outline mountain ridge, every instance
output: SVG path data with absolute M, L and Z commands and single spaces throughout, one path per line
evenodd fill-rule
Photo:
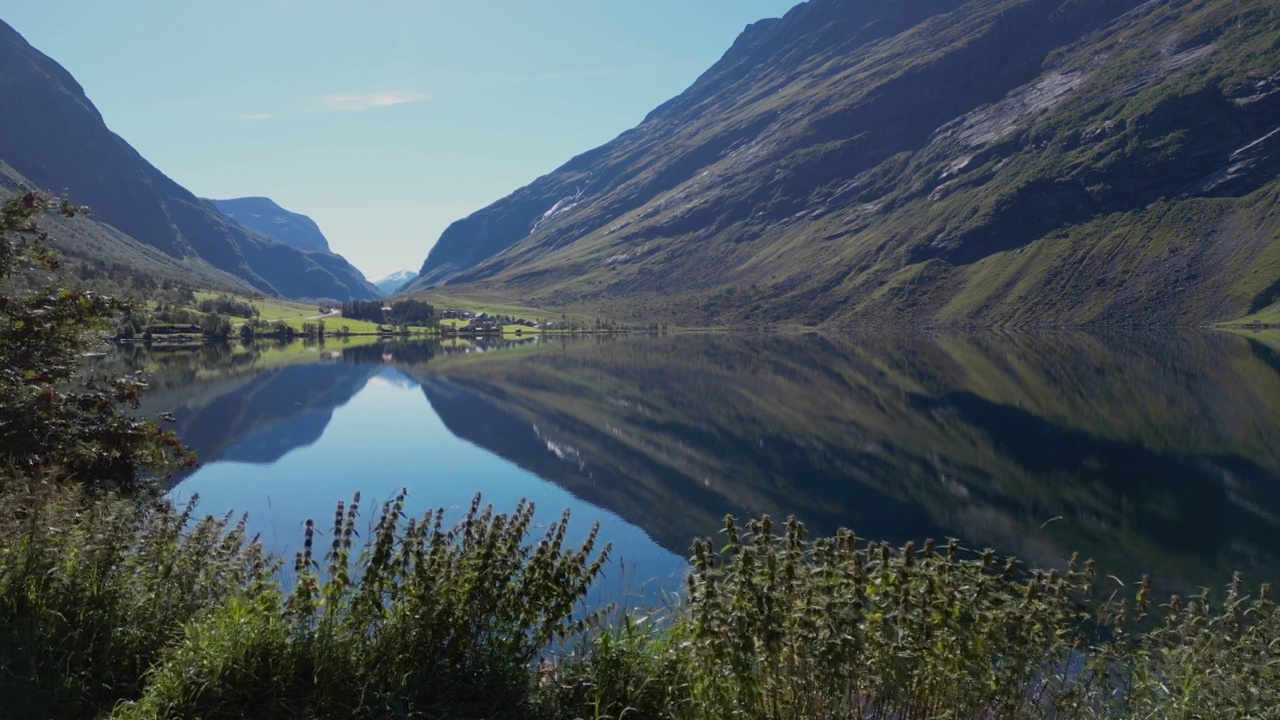
M 0 135 L 0 159 L 38 188 L 69 193 L 76 203 L 92 207 L 95 221 L 110 226 L 141 243 L 157 249 L 181 263 L 200 262 L 228 275 L 228 285 L 244 284 L 265 293 L 298 299 L 373 299 L 379 295 L 350 264 L 338 255 L 305 252 L 254 233 L 229 219 L 154 167 L 123 139 L 110 130 L 78 82 L 63 67 L 31 45 L 9 25 L 0 20 L 0 111 L 0 123 L 7 131 Z
M 48 213 L 41 222 L 47 228 L 49 245 L 61 254 L 63 260 L 84 269 L 111 268 L 135 275 L 142 274 L 159 280 L 188 284 L 195 283 L 213 290 L 250 294 L 258 292 L 246 282 L 213 267 L 198 257 L 174 258 L 151 246 L 141 243 L 111 226 L 97 221 L 91 211 L 68 218 L 58 213 Z M 0 159 L 0 201 L 36 185 Z
M 754 24 L 688 90 L 652 111 L 639 125 L 446 229 L 408 290 L 419 292 L 446 285 L 449 296 L 495 297 L 550 310 L 602 311 L 624 320 L 661 320 L 689 324 L 796 324 L 801 325 L 1198 324 L 1232 319 L 1280 302 L 1280 224 L 1271 210 L 1280 196 L 1280 18 L 1264 0 L 1193 0 L 1174 3 L 1086 0 L 960 0 L 890 3 L 865 0 L 810 0 L 777 19 Z
M 305 215 L 287 210 L 268 197 L 250 196 L 230 199 L 204 199 L 221 213 L 247 228 L 264 236 L 302 250 L 331 252 L 327 239 L 313 219 Z

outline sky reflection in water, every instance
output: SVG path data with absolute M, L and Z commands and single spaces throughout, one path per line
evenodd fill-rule
M 536 502 L 535 533 L 568 509 L 573 513 L 567 543 L 580 544 L 595 521 L 603 526 L 602 538 L 613 544 L 613 560 L 599 588 L 611 600 L 627 595 L 655 596 L 661 587 L 677 587 L 684 559 L 658 546 L 640 529 L 625 522 L 612 513 L 575 499 L 570 493 L 469 442 L 453 435 L 436 415 L 417 384 L 389 365 L 375 376 L 347 403 L 336 409 L 318 441 L 293 449 L 271 464 L 214 460 L 172 489 L 171 496 L 182 502 L 198 492 L 202 511 L 215 514 L 227 510 L 248 513 L 250 534 L 259 533 L 269 549 L 290 559 L 300 549 L 305 519 L 315 518 L 319 529 L 328 532 L 336 502 L 361 493 L 363 532 L 366 536 L 380 506 L 403 488 L 408 490 L 407 512 L 415 516 L 438 507 L 446 508 L 446 520 L 461 518 L 477 492 L 499 512 L 510 512 L 523 497 Z M 250 435 L 229 449 L 227 455 L 253 454 L 255 444 L 273 444 L 272 427 Z

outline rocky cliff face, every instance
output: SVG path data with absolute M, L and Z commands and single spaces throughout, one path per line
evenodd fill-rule
M 0 139 L 0 159 L 41 188 L 68 192 L 77 203 L 92 206 L 96 219 L 176 259 L 199 259 L 263 292 L 295 298 L 370 299 L 379 296 L 358 271 L 339 256 L 304 252 L 254 233 L 226 217 L 160 172 L 104 124 L 103 119 L 74 78 L 55 62 L 35 49 L 8 25 L 0 22 Z
M 308 216 L 286 210 L 270 199 L 262 196 L 217 200 L 207 199 L 219 212 L 258 234 L 302 250 L 330 252 L 328 241 L 316 223 Z
M 450 282 L 453 292 L 506 296 L 537 307 L 604 310 L 617 317 L 685 322 L 791 322 L 808 325 L 1057 323 L 1114 324 L 1202 322 L 1236 318 L 1280 302 L 1280 224 L 1273 210 L 1280 198 L 1280 13 L 1269 0 L 898 0 L 809 0 L 783 17 L 750 25 L 724 57 L 684 93 L 655 110 L 641 125 L 448 228 L 425 261 L 413 290 Z

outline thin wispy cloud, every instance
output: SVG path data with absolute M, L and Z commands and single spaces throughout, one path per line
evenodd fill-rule
M 235 119 L 247 121 L 263 121 L 272 119 L 273 115 L 269 113 L 252 113 L 248 114 L 235 115 Z
M 314 98 L 313 103 L 316 109 L 323 111 L 342 112 L 361 111 L 427 100 L 431 99 L 431 95 L 411 90 L 377 91 L 329 94 Z
M 615 68 L 593 68 L 591 69 L 568 70 L 530 76 L 520 76 L 524 80 L 530 82 L 543 82 L 567 79 L 616 76 L 624 72 Z
M 635 68 L 613 67 L 611 68 L 589 68 L 561 70 L 535 74 L 515 72 L 482 72 L 460 73 L 456 72 L 446 75 L 432 76 L 430 81 L 443 84 L 462 81 L 470 85 L 477 83 L 484 83 L 508 85 L 519 85 L 552 82 L 571 79 L 584 79 L 610 77 L 615 77 L 635 72 Z

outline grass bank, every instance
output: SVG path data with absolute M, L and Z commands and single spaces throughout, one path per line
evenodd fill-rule
M 775 528 L 768 519 L 726 525 L 716 539 L 695 542 L 686 591 L 658 613 L 587 611 L 580 604 L 609 556 L 593 532 L 581 547 L 564 544 L 567 517 L 535 533 L 529 503 L 500 514 L 476 501 L 458 524 L 446 525 L 443 510 L 406 518 L 403 495 L 385 504 L 362 541 L 359 500 L 339 506 L 325 527 L 308 522 L 288 592 L 278 582 L 277 565 L 232 517 L 199 519 L 193 508 L 36 486 L 4 493 L 0 507 L 10 521 L 0 533 L 0 690 L 7 717 L 220 718 L 1018 718 L 1275 717 L 1280 701 L 1280 620 L 1268 586 L 1251 591 L 1236 577 L 1222 592 L 1162 600 L 1151 597 L 1145 579 L 1123 586 L 1076 559 L 1063 572 L 1036 570 L 988 551 L 968 552 L 954 543 L 897 548 L 859 540 L 851 531 L 809 541 L 798 522 Z

